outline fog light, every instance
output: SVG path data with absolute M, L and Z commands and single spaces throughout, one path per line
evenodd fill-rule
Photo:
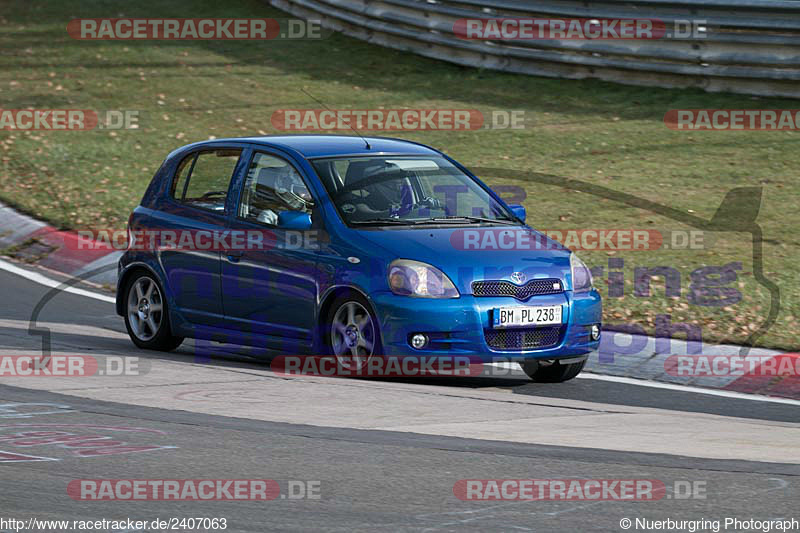
M 599 325 L 595 324 L 591 326 L 590 335 L 591 335 L 591 339 L 594 341 L 598 340 L 600 336 L 600 329 Z
M 427 336 L 423 334 L 414 334 L 411 339 L 411 344 L 413 348 L 417 349 L 421 349 L 427 344 L 428 340 Z

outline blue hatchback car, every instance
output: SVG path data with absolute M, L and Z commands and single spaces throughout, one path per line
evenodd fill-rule
M 174 350 L 186 337 L 269 348 L 285 353 L 314 353 L 343 357 L 404 356 L 427 357 L 468 356 L 486 362 L 516 360 L 534 381 L 558 382 L 573 378 L 582 370 L 588 353 L 599 346 L 602 304 L 588 268 L 576 255 L 525 224 L 525 208 L 508 204 L 459 163 L 431 147 L 398 139 L 325 135 L 289 135 L 215 140 L 191 144 L 168 154 L 129 220 L 129 248 L 119 262 L 117 312 L 124 317 L 131 340 L 142 349 Z

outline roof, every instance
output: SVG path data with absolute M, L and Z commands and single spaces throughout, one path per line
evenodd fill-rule
M 364 137 L 370 144 L 369 151 L 363 139 L 357 136 L 335 135 L 304 135 L 275 135 L 230 139 L 221 139 L 217 141 L 231 140 L 261 144 L 295 151 L 307 158 L 311 158 L 352 155 L 406 154 L 411 155 L 440 155 L 437 151 L 429 147 L 409 141 L 398 139 L 378 137 Z

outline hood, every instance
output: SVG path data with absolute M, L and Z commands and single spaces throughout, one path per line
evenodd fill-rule
M 520 284 L 520 279 L 511 275 L 520 272 L 523 276 L 522 283 L 538 278 L 558 278 L 568 287 L 572 284 L 567 282 L 570 271 L 569 251 L 559 243 L 526 226 L 510 226 L 489 225 L 480 227 L 397 228 L 393 227 L 361 231 L 358 235 L 396 258 L 409 259 L 428 263 L 442 270 L 453 282 L 461 294 L 471 294 L 471 282 L 479 280 L 504 280 Z

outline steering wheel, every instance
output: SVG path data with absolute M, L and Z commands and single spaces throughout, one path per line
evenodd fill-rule
M 276 190 L 275 193 L 281 201 L 282 201 L 288 206 L 296 210 L 304 210 L 309 208 L 314 202 L 307 200 L 290 189 Z
M 442 204 L 441 200 L 435 197 L 428 196 L 424 198 L 417 203 L 415 207 L 426 207 L 431 209 L 435 209 L 446 210 L 446 209 Z
M 334 202 L 346 194 L 358 190 L 363 189 L 368 185 L 375 185 L 386 181 L 390 181 L 397 178 L 396 173 L 399 171 L 392 171 L 390 172 L 383 172 L 373 175 L 368 178 L 369 181 L 362 179 L 348 185 L 346 185 L 331 195 L 331 198 Z
M 200 197 L 197 199 L 202 200 L 209 199 L 210 197 L 220 195 L 224 196 L 227 195 L 227 190 L 222 190 L 224 191 L 209 191 L 205 193 Z

